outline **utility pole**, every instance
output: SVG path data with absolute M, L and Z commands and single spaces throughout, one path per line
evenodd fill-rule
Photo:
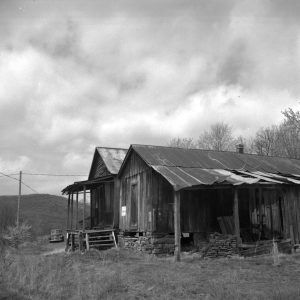
M 20 171 L 19 176 L 19 191 L 18 198 L 17 213 L 17 228 L 19 228 L 19 224 L 20 212 L 20 206 L 21 194 L 22 178 L 22 171 Z

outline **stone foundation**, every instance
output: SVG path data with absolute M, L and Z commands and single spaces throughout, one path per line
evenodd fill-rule
M 128 249 L 132 249 L 136 251 L 144 252 L 150 254 L 157 254 L 155 255 L 164 254 L 174 254 L 174 236 L 167 234 L 150 234 L 150 233 L 144 236 L 137 236 L 131 237 L 133 236 L 119 235 L 118 238 L 118 242 L 119 246 Z
M 224 235 L 217 233 L 213 233 L 215 234 L 210 234 L 209 239 L 209 243 L 205 252 L 203 256 L 207 258 L 228 257 L 239 254 L 238 253 L 237 240 L 236 236 L 230 235 Z

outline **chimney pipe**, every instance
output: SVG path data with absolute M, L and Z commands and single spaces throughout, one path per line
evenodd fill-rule
M 240 144 L 236 145 L 236 152 L 239 153 L 243 154 L 244 152 L 244 145 L 243 144 Z

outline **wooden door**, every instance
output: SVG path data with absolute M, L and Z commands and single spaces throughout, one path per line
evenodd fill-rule
M 137 228 L 138 222 L 138 187 L 137 183 L 131 185 L 130 198 L 131 203 L 130 204 L 130 228 L 133 229 Z

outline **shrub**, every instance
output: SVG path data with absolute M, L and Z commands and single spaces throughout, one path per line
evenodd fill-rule
M 31 239 L 31 231 L 30 233 L 31 227 L 32 226 L 28 225 L 25 221 L 18 226 L 16 225 L 12 226 L 8 226 L 6 234 L 4 235 L 4 239 L 6 239 L 9 243 L 9 245 L 15 248 L 18 248 L 20 244 L 21 244 Z

